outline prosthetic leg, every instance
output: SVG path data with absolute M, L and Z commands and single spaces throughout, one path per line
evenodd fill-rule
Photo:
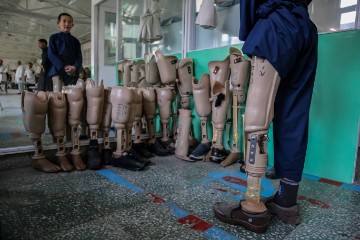
M 128 86 L 130 85 L 131 79 L 131 67 L 133 63 L 132 61 L 128 61 L 125 65 L 124 63 L 123 78 L 123 85 L 127 87 Z
M 192 83 L 193 89 L 193 93 L 196 111 L 200 118 L 201 124 L 201 142 L 196 148 L 190 155 L 190 159 L 198 161 L 204 160 L 205 155 L 210 151 L 210 143 L 208 139 L 207 130 L 207 122 L 208 116 L 211 112 L 210 91 L 210 79 L 209 74 L 203 74 L 199 83 L 195 82 L 198 80 L 193 79 Z
M 210 159 L 212 162 L 219 163 L 225 159 L 227 154 L 223 146 L 223 133 L 225 125 L 226 114 L 229 103 L 230 98 L 229 83 L 228 79 L 223 87 L 220 82 L 216 81 L 212 89 L 212 122 L 216 132 L 215 133 L 216 138 L 213 144 L 211 152 Z
M 260 199 L 261 181 L 261 177 L 266 171 L 268 154 L 266 141 L 269 126 L 273 118 L 274 104 L 275 96 L 280 82 L 280 78 L 278 74 L 271 64 L 265 59 L 254 56 L 253 61 L 251 79 L 249 87 L 246 107 L 245 112 L 245 132 L 248 133 L 248 141 L 246 161 L 247 181 L 247 187 L 245 200 L 241 201 L 239 204 L 217 203 L 214 206 L 214 212 L 216 217 L 225 222 L 230 223 L 237 223 L 252 231 L 260 233 L 266 231 L 268 227 L 267 217 L 267 209 L 264 204 Z
M 66 86 L 65 89 L 68 105 L 69 110 L 68 113 L 69 124 L 71 128 L 72 149 L 71 154 L 72 162 L 76 170 L 84 170 L 86 167 L 86 165 L 82 159 L 80 150 L 79 139 L 79 132 L 78 128 L 81 118 L 82 109 L 84 104 L 83 92 L 82 88 L 75 86 Z
M 220 163 L 223 167 L 231 165 L 237 161 L 240 157 L 240 152 L 238 146 L 239 137 L 238 134 L 238 104 L 245 102 L 245 94 L 244 89 L 249 77 L 250 69 L 250 65 L 251 67 L 250 61 L 245 59 L 242 53 L 239 49 L 231 47 L 230 50 L 230 59 L 231 79 L 231 83 L 233 87 L 233 101 L 232 99 L 233 107 L 233 134 L 232 147 L 230 153 L 225 160 Z
M 102 118 L 101 125 L 103 132 L 103 140 L 102 159 L 104 164 L 107 165 L 111 164 L 112 150 L 110 146 L 109 131 L 110 131 L 111 119 L 111 114 L 112 108 L 110 100 L 110 96 L 111 90 L 109 89 L 104 89 L 104 100 L 103 113 Z
M 158 156 L 166 156 L 168 153 L 166 149 L 162 147 L 163 146 L 156 141 L 155 132 L 155 126 L 154 122 L 156 111 L 156 93 L 154 88 L 150 87 L 148 88 L 141 89 L 143 97 L 143 110 L 146 119 L 149 137 L 148 146 L 149 151 L 154 154 Z
M 180 61 L 179 65 L 178 70 L 177 69 L 178 75 L 177 84 L 181 99 L 180 104 L 182 109 L 188 109 L 190 105 L 190 96 L 192 93 L 192 82 L 194 77 L 193 74 L 193 60 L 190 58 L 185 58 Z
M 143 88 L 148 87 L 148 85 L 146 79 L 145 64 L 144 60 L 139 60 L 138 62 L 137 60 L 138 68 L 139 73 L 138 71 L 139 76 L 138 85 L 139 88 Z
M 160 76 L 158 68 L 154 54 L 150 54 L 146 53 L 144 56 L 145 62 L 145 70 L 146 78 L 145 78 L 148 85 L 148 86 L 159 87 L 160 87 L 161 82 L 160 80 Z
M 120 82 L 118 83 L 123 82 L 124 78 L 124 71 L 125 65 L 130 61 L 128 60 L 125 60 L 121 61 L 118 65 L 118 82 Z
M 48 92 L 49 109 L 48 112 L 48 124 L 51 134 L 56 138 L 58 149 L 57 147 L 57 152 L 55 155 L 57 159 L 57 163 L 63 171 L 67 172 L 73 170 L 73 166 L 70 164 L 66 155 L 65 148 L 64 139 L 65 135 L 66 121 L 67 110 L 65 94 L 64 93 L 60 93 Z
M 192 118 L 191 117 L 191 110 L 183 109 L 179 109 L 179 125 L 177 131 L 178 131 L 178 135 L 175 146 L 175 156 L 179 158 L 186 161 L 193 161 L 195 160 L 191 160 L 188 156 L 189 146 L 189 139 L 191 123 Z
M 22 108 L 24 126 L 26 130 L 29 134 L 29 137 L 33 143 L 35 152 L 32 158 L 32 167 L 41 171 L 52 173 L 61 171 L 61 167 L 58 166 L 50 162 L 45 156 L 43 152 L 42 146 L 41 137 L 45 130 L 45 125 L 46 115 L 48 108 L 48 101 L 46 93 L 41 91 L 35 93 L 26 91 L 23 91 L 22 94 L 21 104 Z
M 112 162 L 113 166 L 127 169 L 136 171 L 141 170 L 145 167 L 145 164 L 135 161 L 128 152 L 126 152 L 127 145 L 126 140 L 126 126 L 128 122 L 130 117 L 131 103 L 133 99 L 131 90 L 125 87 L 121 86 L 117 86 L 112 88 L 110 96 L 110 101 L 112 105 L 112 114 L 111 116 L 115 126 L 117 133 L 117 148 L 115 152 L 113 152 Z
M 102 163 L 99 151 L 98 137 L 98 133 L 100 124 L 102 118 L 101 114 L 103 113 L 104 95 L 104 88 L 102 80 L 98 88 L 95 86 L 95 82 L 91 79 L 87 79 L 86 84 L 87 108 L 87 114 L 86 118 L 89 125 L 90 131 L 90 140 L 89 147 L 87 151 L 87 167 L 93 170 L 102 168 Z
M 208 63 L 208 66 L 210 74 L 210 82 L 211 90 L 212 90 L 215 83 L 215 82 L 219 82 L 222 86 L 225 86 L 225 81 L 229 79 L 230 73 L 229 62 L 230 64 L 229 58 L 228 56 L 225 60 L 221 61 L 212 61 Z M 216 141 L 217 137 L 217 132 L 213 124 L 213 136 L 212 140 L 213 144 Z M 213 95 L 212 91 L 211 93 L 211 97 Z

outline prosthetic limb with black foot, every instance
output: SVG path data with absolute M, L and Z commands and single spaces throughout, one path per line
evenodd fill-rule
M 147 123 L 148 132 L 149 136 L 148 147 L 149 151 L 153 153 L 158 156 L 164 156 L 169 155 L 167 151 L 161 144 L 156 141 L 155 132 L 155 125 L 154 121 L 156 112 L 156 93 L 154 88 L 151 87 L 147 88 L 141 89 L 143 97 L 143 109 Z
M 250 70 L 251 65 L 249 60 L 246 60 L 242 53 L 239 49 L 231 47 L 230 50 L 230 55 L 231 83 L 233 87 L 233 98 L 232 102 L 233 106 L 233 116 L 232 120 L 233 124 L 233 134 L 232 139 L 233 137 L 230 153 L 225 160 L 220 163 L 224 167 L 231 165 L 240 159 L 240 151 L 238 147 L 239 136 L 238 135 L 238 104 L 245 102 L 245 94 L 244 90 L 245 86 L 248 81 Z
M 68 119 L 71 129 L 72 149 L 71 154 L 72 164 L 74 165 L 75 169 L 80 171 L 85 169 L 86 165 L 83 160 L 81 156 L 79 141 L 79 134 L 78 127 L 81 119 L 82 109 L 84 105 L 83 91 L 82 88 L 75 86 L 66 86 L 65 89 L 68 105 Z
M 260 199 L 261 182 L 261 178 L 266 171 L 268 154 L 267 151 L 267 139 L 268 129 L 273 118 L 274 104 L 275 96 L 280 82 L 280 78 L 278 74 L 271 64 L 265 59 L 258 57 L 253 57 L 253 61 L 250 85 L 249 86 L 247 101 L 245 112 L 245 132 L 248 133 L 248 141 L 246 161 L 247 181 L 246 198 L 238 204 L 218 203 L 214 204 L 214 210 L 215 216 L 224 222 L 232 224 L 240 225 L 252 231 L 260 233 L 266 231 L 268 227 L 268 219 L 267 209 L 264 204 Z
M 48 112 L 48 124 L 51 134 L 56 138 L 57 144 L 57 153 L 55 154 L 57 162 L 57 165 L 59 165 L 63 171 L 67 172 L 73 170 L 73 166 L 69 162 L 65 150 L 65 145 L 64 141 L 66 124 L 67 109 L 67 105 L 66 98 L 64 93 L 56 92 L 58 93 L 52 92 L 48 92 L 49 109 Z
M 223 87 L 220 82 L 216 81 L 212 89 L 212 122 L 215 129 L 216 133 L 215 132 L 216 138 L 215 143 L 213 143 L 211 151 L 210 160 L 215 163 L 219 163 L 225 159 L 227 155 L 227 153 L 223 146 L 223 133 L 225 125 L 226 118 L 226 114 L 230 99 L 229 83 L 228 79 Z
M 115 126 L 117 133 L 117 149 L 113 154 L 111 162 L 112 162 L 113 166 L 135 171 L 141 170 L 146 166 L 141 163 L 134 160 L 126 150 L 128 144 L 125 142 L 127 133 L 126 132 L 126 126 L 129 120 L 131 108 L 131 103 L 133 99 L 131 90 L 126 87 L 121 86 L 117 86 L 112 88 L 110 96 L 110 101 L 112 105 L 112 114 L 111 116 Z
M 102 159 L 104 164 L 107 165 L 111 164 L 112 150 L 110 146 L 110 140 L 109 135 L 111 122 L 111 118 L 112 106 L 110 101 L 110 97 L 111 89 L 104 89 L 104 100 L 103 113 L 102 118 L 101 125 L 103 132 L 103 140 Z
M 21 104 L 22 108 L 24 126 L 26 130 L 29 134 L 29 137 L 33 144 L 35 152 L 32 158 L 32 167 L 39 170 L 43 172 L 53 173 L 61 171 L 61 167 L 58 166 L 50 162 L 45 156 L 43 152 L 42 146 L 41 137 L 45 130 L 45 126 L 46 116 L 48 108 L 48 99 L 46 93 L 41 91 L 35 93 L 33 92 L 23 91 L 22 94 Z
M 95 86 L 95 82 L 91 79 L 87 79 L 86 84 L 87 108 L 87 114 L 86 118 L 89 125 L 90 133 L 90 139 L 89 146 L 87 150 L 87 168 L 94 170 L 102 168 L 103 166 L 99 150 L 98 137 L 98 133 L 102 117 L 104 101 L 104 91 L 103 80 L 98 87 Z
M 210 90 L 210 79 L 209 74 L 203 74 L 201 77 L 200 82 L 197 83 L 197 79 L 194 78 L 192 82 L 193 91 L 193 95 L 195 104 L 196 111 L 200 118 L 201 124 L 201 142 L 194 150 L 190 155 L 190 159 L 198 161 L 204 160 L 205 156 L 210 150 L 211 145 L 207 133 L 207 123 L 208 117 L 211 113 Z

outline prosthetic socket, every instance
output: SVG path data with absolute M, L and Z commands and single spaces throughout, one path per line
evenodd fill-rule
M 169 124 L 170 112 L 171 103 L 173 96 L 172 90 L 170 87 L 166 86 L 165 87 L 156 89 L 157 99 L 158 106 L 160 114 L 160 118 L 162 126 L 163 135 L 161 139 L 161 141 L 165 142 L 169 140 L 168 125 Z
M 193 60 L 190 58 L 184 58 L 179 62 L 178 73 L 178 77 L 177 84 L 181 99 L 181 108 L 187 109 L 190 105 L 190 96 L 192 93 L 192 85 L 191 83 L 194 77 L 193 76 Z
M 197 79 L 193 78 L 192 84 L 193 90 L 193 94 L 195 105 L 196 111 L 200 118 L 201 124 L 201 129 L 202 135 L 201 133 L 202 138 L 201 142 L 204 143 L 209 143 L 207 132 L 207 120 L 208 114 L 209 116 L 211 112 L 210 91 L 210 79 L 209 74 L 202 74 L 200 82 L 196 83 Z
M 161 83 L 160 78 L 160 76 L 158 68 L 154 54 L 148 54 L 147 52 L 144 56 L 145 62 L 145 67 L 146 81 L 148 86 L 155 86 L 159 87 Z
M 128 60 L 125 60 L 121 61 L 118 65 L 118 78 L 119 82 L 123 82 L 124 78 L 124 73 L 125 65 L 130 61 Z
M 102 116 L 104 101 L 104 89 L 103 82 L 102 80 L 99 87 L 95 87 L 95 82 L 91 79 L 87 79 L 86 84 L 87 107 L 87 113 L 86 117 L 90 130 L 90 136 L 92 140 L 97 139 L 98 137 L 98 132 Z
M 266 171 L 268 155 L 267 148 L 267 138 L 268 129 L 273 118 L 275 97 L 280 81 L 280 77 L 271 64 L 265 59 L 254 56 L 253 61 L 250 84 L 249 87 L 247 101 L 245 112 L 245 131 L 248 135 L 248 142 L 246 161 L 246 169 L 248 177 L 247 183 L 246 200 L 241 202 L 245 211 L 252 212 L 263 212 L 267 209 L 261 201 L 260 203 L 260 193 L 261 177 Z
M 205 29 L 212 29 L 216 28 L 218 21 L 216 9 L 214 5 L 215 4 L 215 0 L 203 0 L 201 4 L 199 12 L 195 22 L 198 26 L 199 25 Z
M 142 94 L 143 98 L 143 112 L 144 112 L 147 123 L 148 132 L 149 136 L 149 144 L 153 144 L 156 142 L 155 133 L 155 127 L 154 120 L 156 112 L 156 96 L 155 89 L 151 87 L 147 87 L 149 88 L 145 88 L 141 89 Z
M 110 96 L 110 101 L 112 105 L 112 113 L 111 117 L 114 123 L 117 133 L 117 149 L 113 154 L 115 158 L 119 158 L 126 149 L 125 142 L 125 136 L 126 126 L 129 120 L 130 114 L 130 110 L 132 99 L 132 94 L 131 90 L 125 87 L 121 86 L 117 86 L 112 88 Z
M 172 86 L 173 87 L 175 85 L 177 77 L 177 68 L 178 58 L 175 56 L 165 56 L 159 51 L 155 51 L 155 55 L 157 59 L 157 64 L 160 76 L 161 82 L 166 85 Z
M 32 158 L 32 166 L 35 168 L 45 172 L 57 172 L 61 170 L 59 166 L 53 164 L 45 158 L 42 147 L 41 136 L 45 130 L 45 125 L 46 115 L 48 108 L 48 99 L 46 93 L 41 91 L 35 93 L 26 91 L 22 91 L 22 99 L 21 103 L 23 115 L 23 121 L 25 129 L 29 133 L 29 137 L 33 143 L 35 152 Z

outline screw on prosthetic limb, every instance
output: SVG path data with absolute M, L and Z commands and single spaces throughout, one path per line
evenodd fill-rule
M 251 65 L 249 60 L 245 59 L 242 53 L 239 49 L 231 47 L 229 51 L 230 51 L 230 61 L 231 77 L 230 77 L 233 88 L 233 98 L 232 102 L 233 106 L 233 116 L 232 120 L 233 124 L 233 139 L 231 148 L 230 153 L 225 160 L 221 162 L 222 167 L 228 166 L 234 163 L 239 160 L 240 156 L 240 151 L 238 147 L 238 142 L 239 138 L 238 133 L 238 105 L 245 101 L 245 97 L 244 88 L 248 81 L 250 70 Z
M 134 160 L 142 163 L 146 165 L 152 164 L 146 155 L 150 154 L 152 153 L 147 152 L 145 146 L 142 142 L 141 137 L 141 124 L 142 108 L 142 104 L 143 98 L 141 90 L 136 88 L 131 88 L 133 101 L 131 103 L 131 109 L 129 119 L 127 125 L 127 134 L 125 140 L 127 146 L 126 150 L 131 154 Z M 131 137 L 132 135 L 132 129 L 134 129 L 134 140 L 133 143 Z
M 111 117 L 114 123 L 117 133 L 117 148 L 115 152 L 113 152 L 112 162 L 113 166 L 127 169 L 136 171 L 144 169 L 145 165 L 141 163 L 134 160 L 128 152 L 126 152 L 127 143 L 126 142 L 127 135 L 126 130 L 126 126 L 129 120 L 130 116 L 131 107 L 131 103 L 133 99 L 131 90 L 126 87 L 121 86 L 117 86 L 112 88 L 110 96 L 110 100 L 112 107 L 112 113 Z
M 159 87 L 160 87 L 161 84 L 160 75 L 154 54 L 151 54 L 147 53 L 144 55 L 145 65 L 145 72 L 146 76 L 145 80 L 146 80 L 148 86 Z
M 102 117 L 104 101 L 104 91 L 103 80 L 98 87 L 95 86 L 95 82 L 91 79 L 87 79 L 86 84 L 87 109 L 87 114 L 86 118 L 89 125 L 90 133 L 90 139 L 89 146 L 87 150 L 87 168 L 94 170 L 102 168 L 103 164 L 102 163 L 100 154 L 99 150 L 98 137 L 98 133 Z
M 156 141 L 155 132 L 155 120 L 154 122 L 156 111 L 156 93 L 154 88 L 150 87 L 148 88 L 141 89 L 143 97 L 143 112 L 144 112 L 147 124 L 147 130 L 149 137 L 148 146 L 148 150 L 152 153 L 158 156 L 164 156 L 169 155 L 167 151 L 161 144 Z
M 201 77 L 200 82 L 197 82 L 197 79 L 194 78 L 192 82 L 193 94 L 195 105 L 196 111 L 200 118 L 201 126 L 201 143 L 192 151 L 190 155 L 190 159 L 198 161 L 204 160 L 205 156 L 210 150 L 210 144 L 207 133 L 207 123 L 208 117 L 211 113 L 210 90 L 210 79 L 209 74 L 203 74 Z
M 50 162 L 45 156 L 43 152 L 42 146 L 41 137 L 45 130 L 45 125 L 46 115 L 48 108 L 48 99 L 46 93 L 41 91 L 35 93 L 26 91 L 22 91 L 21 103 L 23 118 L 24 127 L 29 134 L 29 137 L 33 144 L 35 152 L 32 158 L 32 167 L 39 170 L 43 172 L 47 172 L 52 173 L 61 171 L 61 167 L 58 166 Z
M 212 89 L 212 122 L 216 132 L 216 140 L 212 147 L 210 159 L 212 162 L 219 163 L 226 158 L 228 154 L 223 146 L 223 134 L 225 123 L 226 114 L 229 103 L 230 98 L 229 85 L 228 79 L 223 87 L 220 82 L 216 81 Z
M 268 154 L 267 151 L 267 135 L 268 129 L 273 118 L 274 102 L 278 86 L 280 82 L 280 78 L 278 74 L 268 61 L 258 57 L 254 57 L 253 62 L 246 107 L 245 112 L 245 131 L 248 135 L 248 139 L 246 161 L 247 183 L 247 187 L 245 199 L 238 204 L 222 203 L 216 203 L 213 209 L 216 217 L 224 222 L 240 225 L 252 231 L 260 233 L 266 231 L 268 227 L 267 217 L 268 218 L 267 209 L 264 204 L 260 199 L 261 185 L 261 178 L 266 171 Z
M 111 89 L 104 89 L 104 100 L 103 113 L 102 118 L 101 125 L 103 132 L 103 140 L 102 159 L 104 164 L 107 165 L 111 164 L 112 150 L 110 146 L 110 140 L 109 136 L 111 121 L 111 114 L 112 108 L 110 100 L 110 97 Z
M 191 122 L 192 118 L 191 117 L 191 110 L 184 109 L 180 109 L 179 112 L 179 125 L 177 130 L 178 132 L 178 137 L 176 141 L 175 148 L 175 156 L 179 158 L 186 161 L 195 161 L 186 156 L 188 155 L 189 147 L 189 138 Z
M 48 124 L 51 134 L 56 138 L 57 144 L 57 153 L 55 154 L 57 163 L 61 168 L 65 172 L 73 170 L 73 166 L 69 162 L 65 150 L 65 145 L 64 141 L 66 124 L 67 108 L 67 104 L 65 94 L 63 93 L 48 92 L 49 109 L 48 110 Z
M 73 166 L 74 164 L 75 169 L 80 171 L 85 169 L 86 165 L 83 160 L 81 156 L 79 141 L 79 129 L 78 129 L 81 118 L 82 111 L 84 104 L 83 90 L 77 86 L 67 86 L 64 88 L 68 104 L 68 119 L 71 130 L 72 149 L 71 154 L 71 159 Z
M 160 142 L 164 148 L 168 151 L 169 154 L 174 154 L 175 152 L 175 148 L 171 145 L 172 141 L 169 137 L 168 130 L 169 121 L 170 117 L 170 107 L 173 94 L 172 92 L 172 88 L 165 86 L 166 87 L 156 89 L 158 107 L 159 107 L 160 116 L 160 120 L 162 125 L 162 137 L 160 140 Z
M 212 61 L 208 63 L 208 66 L 210 74 L 210 81 L 211 91 L 215 83 L 215 82 L 219 82 L 222 86 L 225 86 L 225 81 L 229 80 L 230 72 L 230 66 L 229 68 L 230 61 L 228 56 L 227 58 L 222 61 Z M 217 132 L 215 127 L 213 124 L 213 135 L 212 144 L 216 143 L 217 136 Z M 212 91 L 211 92 L 211 96 L 213 95 Z

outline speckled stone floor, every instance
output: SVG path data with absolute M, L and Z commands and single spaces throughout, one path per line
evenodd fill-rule
M 33 169 L 30 165 L 31 154 L 25 153 L 0 157 L 0 209 L 1 239 L 150 239 L 270 239 L 360 239 L 360 186 L 344 184 L 306 175 L 301 182 L 298 201 L 301 207 L 302 222 L 299 226 L 287 225 L 275 218 L 271 218 L 269 230 L 263 234 L 256 234 L 248 231 L 241 227 L 228 225 L 219 221 L 213 216 L 212 207 L 215 202 L 222 201 L 236 202 L 243 198 L 246 184 L 246 176 L 238 171 L 239 164 L 224 168 L 216 164 L 201 162 L 189 163 L 173 157 L 156 157 L 151 160 L 155 163 L 145 171 L 135 172 L 109 166 L 97 171 L 88 170 L 66 173 L 46 174 Z M 263 196 L 274 194 L 278 182 L 264 179 L 262 182 Z M 53 155 L 51 151 L 45 154 Z

